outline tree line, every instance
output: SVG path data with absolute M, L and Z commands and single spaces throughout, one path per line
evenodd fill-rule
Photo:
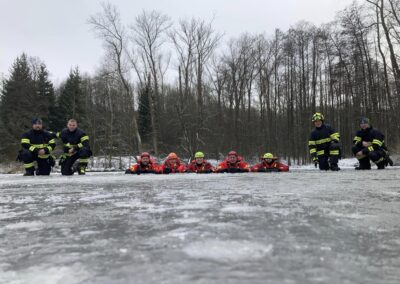
M 71 70 L 69 76 L 60 86 L 54 87 L 48 76 L 46 65 L 39 59 L 23 54 L 15 60 L 8 77 L 3 83 L 0 105 L 0 159 L 12 159 L 17 151 L 21 133 L 29 127 L 31 116 L 41 116 L 50 130 L 60 130 L 68 118 L 74 117 L 89 134 L 95 155 L 104 156 L 133 155 L 145 150 L 159 156 L 174 151 L 186 157 L 200 149 L 210 157 L 219 159 L 231 148 L 248 157 L 255 157 L 268 150 L 292 163 L 308 162 L 307 143 L 312 126 L 311 117 L 315 111 L 323 112 L 329 123 L 341 133 L 343 153 L 349 157 L 358 117 L 365 115 L 385 134 L 387 143 L 392 152 L 398 151 L 400 146 L 400 118 L 397 113 L 400 109 L 400 72 L 398 51 L 400 44 L 400 0 L 369 0 L 362 4 L 354 3 L 339 13 L 333 22 L 316 26 L 307 22 L 298 23 L 286 31 L 276 30 L 272 36 L 246 33 L 234 38 L 227 39 L 213 27 L 213 22 L 195 18 L 180 20 L 174 23 L 168 16 L 156 11 L 143 11 L 128 25 L 123 23 L 117 7 L 108 3 L 102 4 L 101 11 L 87 20 L 94 34 L 103 41 L 105 55 L 98 70 L 92 75 L 82 74 L 77 67 Z

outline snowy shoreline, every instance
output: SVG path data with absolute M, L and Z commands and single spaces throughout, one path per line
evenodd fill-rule
M 130 164 L 129 161 L 134 161 L 133 157 L 124 157 L 122 160 L 121 166 L 117 166 L 117 162 L 113 163 L 111 167 L 101 167 L 100 165 L 105 163 L 103 158 L 95 158 L 91 161 L 87 170 L 87 173 L 124 173 L 126 168 L 128 168 Z M 0 175 L 15 174 L 23 174 L 23 168 L 21 164 L 13 162 L 15 163 L 6 163 L 0 164 Z M 357 159 L 353 158 L 347 158 L 339 161 L 339 167 L 343 170 L 353 170 L 358 164 Z M 314 164 L 307 164 L 305 165 L 294 165 L 290 167 L 290 171 L 305 171 L 320 170 L 317 168 L 315 168 Z M 60 173 L 60 168 L 58 165 L 52 169 L 52 175 L 56 175 Z M 396 162 L 394 166 L 385 168 L 391 170 L 400 169 L 400 165 Z M 209 160 L 209 162 L 215 166 L 217 166 L 220 161 L 214 160 Z M 376 165 L 372 165 L 372 169 L 376 169 Z M 115 160 L 119 160 L 119 158 L 115 158 Z M 118 165 L 120 162 L 118 161 Z

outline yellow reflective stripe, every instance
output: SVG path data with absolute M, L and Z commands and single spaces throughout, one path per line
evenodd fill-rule
M 56 143 L 55 139 L 51 139 L 48 143 L 48 144 L 52 144 Z
M 80 141 L 83 142 L 87 140 L 89 140 L 89 136 L 86 135 L 86 136 L 81 137 Z
M 38 155 L 38 158 L 45 159 L 49 158 L 50 155 L 48 154 L 44 154 L 46 155 Z
M 311 148 L 310 150 L 310 154 L 316 153 L 317 151 L 317 149 L 315 148 Z
M 326 138 L 322 139 L 315 141 L 317 145 L 331 142 L 331 138 Z
M 356 144 L 362 141 L 362 138 L 358 136 L 355 136 L 353 140 L 354 144 Z
M 373 146 L 369 146 L 368 149 L 370 151 L 374 151 L 374 150 Z
M 36 148 L 44 148 L 49 145 L 47 144 L 32 144 L 30 145 Z
M 51 146 L 47 146 L 47 148 L 49 151 L 50 153 L 53 149 Z
M 383 161 L 384 161 L 384 159 L 386 158 L 382 157 L 375 162 L 377 164 Z
M 78 145 L 73 145 L 69 143 L 68 143 L 64 145 L 65 147 L 69 148 L 73 148 Z
M 21 144 L 22 143 L 30 144 L 30 139 L 24 138 L 22 138 L 21 140 Z
M 381 140 L 375 139 L 372 141 L 372 143 L 377 145 L 381 147 L 383 144 L 383 142 L 379 141 Z
M 61 134 L 61 132 L 57 132 L 56 135 L 56 137 L 60 138 Z
M 29 146 L 29 151 L 33 151 L 38 148 L 39 149 L 45 148 L 48 147 L 48 144 L 31 144 L 30 148 Z
M 330 153 L 330 155 L 339 155 L 339 150 L 331 150 Z
M 32 162 L 33 163 L 28 163 L 24 164 L 24 168 L 29 168 L 34 167 L 34 163 Z
M 314 141 L 309 141 L 308 144 L 310 146 L 316 145 L 316 142 Z
M 81 159 L 79 160 L 81 164 L 82 163 L 88 163 L 89 161 L 88 157 L 87 159 Z
M 77 146 L 80 148 L 84 147 L 83 146 L 82 142 L 81 144 L 80 142 Z
M 325 153 L 325 151 L 323 150 L 321 150 L 317 152 L 317 156 L 324 155 Z
M 332 134 L 331 133 L 330 138 L 333 140 L 339 140 L 340 138 L 340 134 L 337 132 Z

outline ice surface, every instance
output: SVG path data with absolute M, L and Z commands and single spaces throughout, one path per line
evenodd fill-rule
M 400 283 L 400 202 L 399 169 L 360 172 L 352 170 L 343 170 L 339 172 L 320 172 L 311 168 L 294 170 L 290 173 L 197 175 L 193 174 L 161 175 L 126 175 L 119 173 L 90 173 L 85 176 L 63 177 L 57 174 L 47 177 L 23 177 L 19 175 L 0 175 L 0 283 L 14 284 L 35 283 L 278 283 Z

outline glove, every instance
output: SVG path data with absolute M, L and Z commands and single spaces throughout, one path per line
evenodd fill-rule
M 330 146 L 332 147 L 339 148 L 340 147 L 340 143 L 338 141 L 334 140 L 330 142 Z
M 208 174 L 214 172 L 211 170 L 205 170 L 203 171 L 199 171 L 196 173 L 201 174 Z
M 237 173 L 248 172 L 248 171 L 247 169 L 235 168 L 229 168 L 228 171 L 230 173 Z
M 317 157 L 313 157 L 313 162 L 316 169 L 318 166 L 318 158 Z
M 55 158 L 54 157 L 50 155 L 47 161 L 48 161 L 48 164 L 52 167 L 56 166 L 55 165 Z
M 59 165 L 59 166 L 63 166 L 62 165 L 64 162 L 66 158 L 66 157 L 64 154 L 60 156 Z
M 22 157 L 23 150 L 21 150 L 18 152 L 18 156 L 16 157 L 16 161 L 19 162 L 23 162 Z

